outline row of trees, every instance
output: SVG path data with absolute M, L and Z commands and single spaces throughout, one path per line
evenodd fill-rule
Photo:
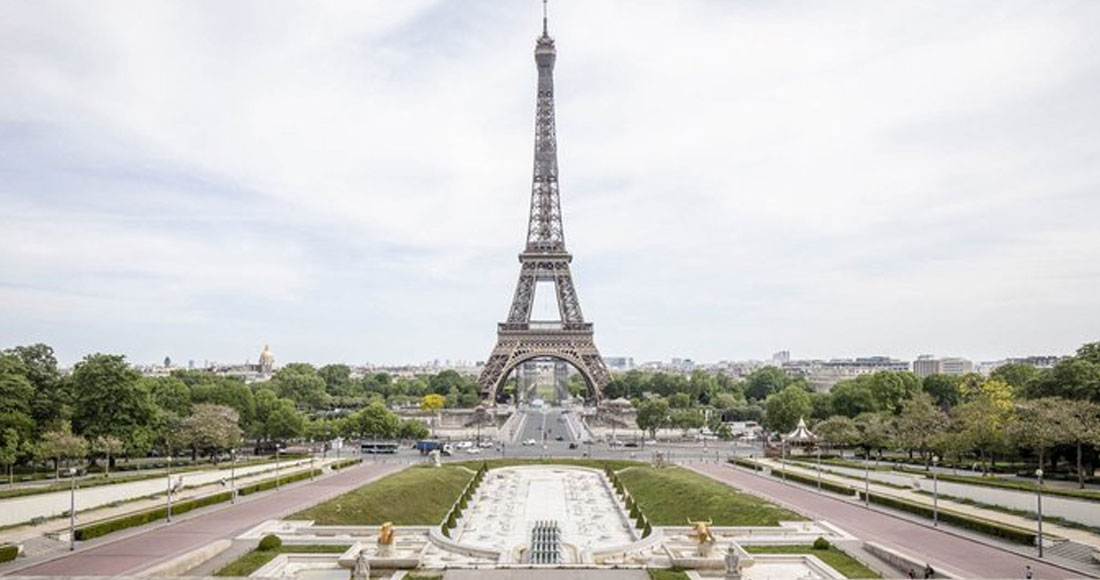
M 10 471 L 19 463 L 63 462 L 77 459 L 106 460 L 109 469 L 118 457 L 143 457 L 153 452 L 215 456 L 241 444 L 242 440 L 283 441 L 307 437 L 320 440 L 339 435 L 413 438 L 425 436 L 426 428 L 418 422 L 402 422 L 384 403 L 400 398 L 415 406 L 430 395 L 434 404 L 450 407 L 470 403 L 470 392 L 477 393 L 473 379 L 450 371 L 414 380 L 393 380 L 383 373 L 353 380 L 346 365 L 331 365 L 317 369 L 305 364 L 289 364 L 266 382 L 249 385 L 240 380 L 197 371 L 177 371 L 166 377 L 143 377 L 119 355 L 95 354 L 86 356 L 67 376 L 61 373 L 51 347 L 39 343 L 0 351 L 0 463 Z M 349 403 L 352 409 L 334 409 L 336 403 Z

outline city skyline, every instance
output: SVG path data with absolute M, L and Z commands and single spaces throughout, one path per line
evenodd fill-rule
M 1072 352 L 1100 329 L 1100 234 L 1097 230 L 1100 127 L 1095 111 L 1100 48 L 1089 27 L 1100 7 L 1083 3 L 1064 11 L 1039 3 L 956 5 L 950 3 L 748 6 L 714 2 L 658 4 L 556 2 L 551 8 L 558 48 L 558 115 L 563 213 L 579 291 L 604 353 L 657 361 L 676 356 L 704 361 L 762 359 L 780 348 L 809 359 L 882 354 L 910 361 L 925 353 L 982 360 Z M 329 9 L 243 4 L 215 13 L 205 5 L 69 6 L 63 18 L 44 6 L 6 3 L 0 51 L 9 71 L 0 87 L 0 209 L 7 218 L 0 240 L 0 348 L 43 341 L 54 346 L 64 364 L 96 351 L 126 353 L 132 361 L 252 359 L 268 341 L 282 361 L 334 362 L 483 359 L 511 292 L 529 196 L 534 70 L 530 52 L 539 28 L 540 3 L 426 2 L 345 5 Z

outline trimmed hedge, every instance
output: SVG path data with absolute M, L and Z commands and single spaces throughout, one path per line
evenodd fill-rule
M 851 497 L 856 490 L 853 486 L 840 484 L 823 479 L 821 482 L 821 489 Z M 787 480 L 796 482 L 811 486 L 817 486 L 819 480 L 814 476 L 808 476 L 801 474 L 788 471 L 786 475 Z M 876 496 L 872 495 L 872 502 Z
M 167 518 L 167 506 L 156 508 L 76 528 L 74 536 L 77 541 L 84 541 L 122 530 L 150 523 Z M 198 498 L 172 503 L 172 515 L 179 515 L 200 508 L 225 502 L 231 499 L 231 491 L 225 491 Z M 273 478 L 238 488 L 238 495 L 247 495 L 276 487 L 276 482 Z M 279 484 L 289 483 L 308 478 L 312 475 L 320 474 L 321 470 L 314 470 L 297 473 L 279 478 Z
M 334 471 L 336 471 L 361 463 L 362 459 L 360 458 L 354 458 L 352 459 L 347 459 L 335 462 L 329 467 Z
M 763 471 L 763 467 L 750 459 L 736 457 L 729 459 L 730 463 L 756 471 Z
M 19 550 L 17 545 L 8 544 L 0 546 L 0 563 L 7 562 L 15 559 L 18 555 Z
M 483 462 L 482 463 L 464 489 L 458 500 L 454 504 L 441 525 L 441 530 L 444 536 L 450 537 L 450 530 L 456 527 L 458 521 L 473 495 L 489 469 L 487 463 Z

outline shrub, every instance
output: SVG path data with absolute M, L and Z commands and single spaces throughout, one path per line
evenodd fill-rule
M 652 532 L 652 528 L 648 521 L 646 523 L 643 529 L 642 537 L 644 538 L 649 536 Z
M 0 546 L 0 563 L 10 561 L 16 558 L 19 550 L 18 546 L 9 544 Z
M 331 468 L 334 472 L 357 464 L 363 461 L 359 458 L 354 458 L 352 459 L 347 459 L 336 462 L 331 464 Z
M 276 535 L 272 534 L 268 534 L 261 539 L 258 545 L 258 549 L 262 551 L 271 551 L 279 549 L 282 545 L 281 539 Z
M 979 533 L 1004 539 L 1014 543 L 1026 545 L 1035 545 L 1037 535 L 1031 531 L 953 512 L 940 509 L 938 513 L 939 521 Z M 932 518 L 932 511 L 931 507 L 906 501 L 891 497 L 878 495 L 871 495 L 870 502 L 928 518 Z
M 830 542 L 824 538 L 820 536 L 813 541 L 812 548 L 815 550 L 828 550 L 830 547 Z

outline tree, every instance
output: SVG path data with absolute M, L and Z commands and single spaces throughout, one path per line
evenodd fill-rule
M 429 429 L 421 422 L 414 419 L 407 419 L 400 422 L 396 435 L 398 439 L 405 440 L 417 440 L 429 437 Z
M 697 409 L 677 409 L 671 413 L 669 422 L 672 427 L 681 429 L 686 434 L 689 430 L 702 428 L 705 424 L 705 419 L 702 412 Z
M 1069 431 L 1065 422 L 1067 407 L 1064 400 L 1056 398 L 1043 398 L 1022 402 L 1017 407 L 1007 430 L 1014 440 L 1037 454 L 1040 468 L 1045 465 L 1044 460 L 1048 449 L 1071 440 L 1074 436 Z
M 191 414 L 180 421 L 180 427 L 194 454 L 203 454 L 213 458 L 220 453 L 236 447 L 240 442 L 242 433 L 239 423 L 239 414 L 232 408 L 227 406 L 204 403 L 195 406 Z
M 874 412 L 872 413 L 864 413 L 856 417 L 854 421 L 860 433 L 860 446 L 864 449 L 866 457 L 870 457 L 871 451 L 877 450 L 881 459 L 882 450 L 889 445 L 892 439 L 892 419 L 888 412 Z
M 648 432 L 651 438 L 655 438 L 657 430 L 666 425 L 669 419 L 669 406 L 667 401 L 662 398 L 652 398 L 641 402 L 637 407 L 636 420 L 637 426 L 641 429 Z
M 667 398 L 670 408 L 677 409 L 685 409 L 691 406 L 692 400 L 688 393 L 680 392 L 670 394 Z
M 1076 469 L 1079 488 L 1085 490 L 1085 471 L 1083 465 L 1083 451 L 1085 445 L 1094 444 L 1100 444 L 1100 404 L 1090 401 L 1070 401 L 1063 399 L 1058 399 L 1057 410 L 1065 432 L 1068 436 L 1066 441 L 1075 445 L 1076 457 Z
M 375 402 L 362 409 L 349 417 L 353 431 L 361 437 L 386 438 L 391 438 L 396 435 L 401 422 L 394 412 L 389 411 L 381 402 Z
M 1009 363 L 998 367 L 990 373 L 990 378 L 1001 381 L 1013 387 L 1016 392 L 1022 392 L 1028 383 L 1036 378 L 1039 374 L 1038 370 L 1033 365 L 1021 363 Z
M 854 446 L 861 442 L 861 434 L 859 428 L 852 418 L 841 415 L 835 415 L 818 423 L 814 429 L 814 433 L 826 444 L 833 448 L 842 448 Z
M 18 346 L 6 352 L 17 356 L 23 363 L 24 375 L 34 388 L 34 394 L 31 406 L 31 414 L 38 433 L 60 428 L 62 422 L 71 418 L 72 412 L 71 388 L 69 382 L 62 379 L 54 352 L 50 346 L 41 343 L 25 346 Z
M 269 412 L 263 424 L 262 431 L 265 438 L 280 441 L 301 437 L 305 432 L 305 419 L 297 410 L 293 402 L 288 399 L 278 399 L 276 405 Z
M 945 429 L 947 425 L 947 416 L 937 405 L 934 398 L 925 391 L 917 391 L 902 403 L 902 411 L 895 421 L 895 429 L 899 444 L 906 449 L 918 452 L 928 466 L 932 443 L 937 434 Z
M 114 458 L 125 451 L 125 444 L 119 439 L 112 436 L 99 436 L 91 442 L 90 446 L 93 453 L 106 457 L 105 477 L 109 477 L 110 471 Z
M 0 354 L 0 430 L 14 429 L 21 437 L 28 437 L 33 429 L 34 423 L 31 415 L 32 407 L 32 401 L 35 395 L 34 388 L 28 379 L 26 366 L 18 356 L 4 352 Z
M 877 400 L 871 390 L 871 386 L 868 382 L 854 379 L 838 381 L 830 391 L 832 410 L 833 414 L 841 415 L 853 418 L 863 413 L 879 411 Z
M 771 395 L 778 392 L 791 383 L 791 379 L 783 370 L 773 366 L 766 366 L 752 372 L 746 379 L 745 395 L 750 399 L 761 401 L 765 400 Z
M 444 395 L 434 394 L 428 394 L 423 396 L 419 404 L 420 411 L 435 413 L 444 408 L 446 401 Z
M 175 377 L 146 377 L 141 379 L 150 393 L 153 404 L 160 408 L 174 413 L 181 417 L 189 414 L 192 406 L 191 391 L 183 381 Z
M 342 364 L 329 364 L 318 369 L 316 374 L 325 382 L 325 389 L 330 395 L 337 396 L 346 396 L 354 394 L 357 390 L 354 382 L 351 378 L 351 370 L 349 366 Z
M 34 454 L 41 460 L 52 460 L 58 478 L 61 462 L 86 457 L 88 449 L 87 441 L 83 438 L 73 434 L 67 424 L 63 424 L 61 429 L 43 434 L 34 449 Z
M 72 374 L 75 402 L 72 430 L 89 438 L 101 436 L 112 436 L 130 443 L 151 443 L 152 435 L 150 427 L 155 411 L 147 385 L 139 380 L 139 374 L 126 363 L 124 357 L 119 355 L 94 354 L 87 356 L 75 366 Z
M 1025 384 L 1022 395 L 1028 398 L 1038 398 L 1056 396 L 1071 400 L 1090 400 L 1094 402 L 1100 402 L 1100 364 L 1093 362 L 1087 358 L 1072 357 L 1058 362 L 1053 368 L 1042 371 L 1036 378 Z
M 1005 447 L 1007 442 L 1007 427 L 1012 409 L 1005 409 L 993 397 L 983 395 L 974 397 L 952 410 L 960 428 L 958 433 L 961 440 L 957 442 L 960 446 L 977 451 L 984 472 L 988 473 L 988 463 L 992 458 L 993 453 Z
M 275 373 L 270 381 L 271 387 L 281 398 L 289 399 L 295 403 L 304 407 L 315 409 L 324 407 L 329 401 L 325 380 L 318 376 L 316 370 L 310 365 L 302 363 L 292 363 L 285 366 Z
M 784 433 L 793 430 L 800 419 L 810 416 L 812 410 L 812 403 L 810 394 L 798 385 L 792 383 L 779 392 L 769 396 L 765 402 L 765 426 L 772 431 Z
M 253 428 L 257 413 L 257 406 L 256 397 L 253 391 L 239 379 L 226 377 L 207 376 L 200 382 L 191 384 L 191 404 L 206 403 L 223 405 L 231 407 L 238 412 L 242 429 L 248 430 Z M 272 391 L 265 386 L 258 390 L 266 390 L 274 395 Z
M 960 398 L 958 388 L 961 379 L 956 375 L 933 374 L 925 377 L 922 382 L 922 389 L 933 397 L 939 407 L 945 411 L 955 406 L 958 402 Z
M 7 469 L 9 480 L 9 487 L 13 487 L 13 466 L 23 452 L 23 441 L 18 431 L 12 428 L 3 429 L 2 435 L 2 442 L 0 442 L 0 464 L 4 465 Z

